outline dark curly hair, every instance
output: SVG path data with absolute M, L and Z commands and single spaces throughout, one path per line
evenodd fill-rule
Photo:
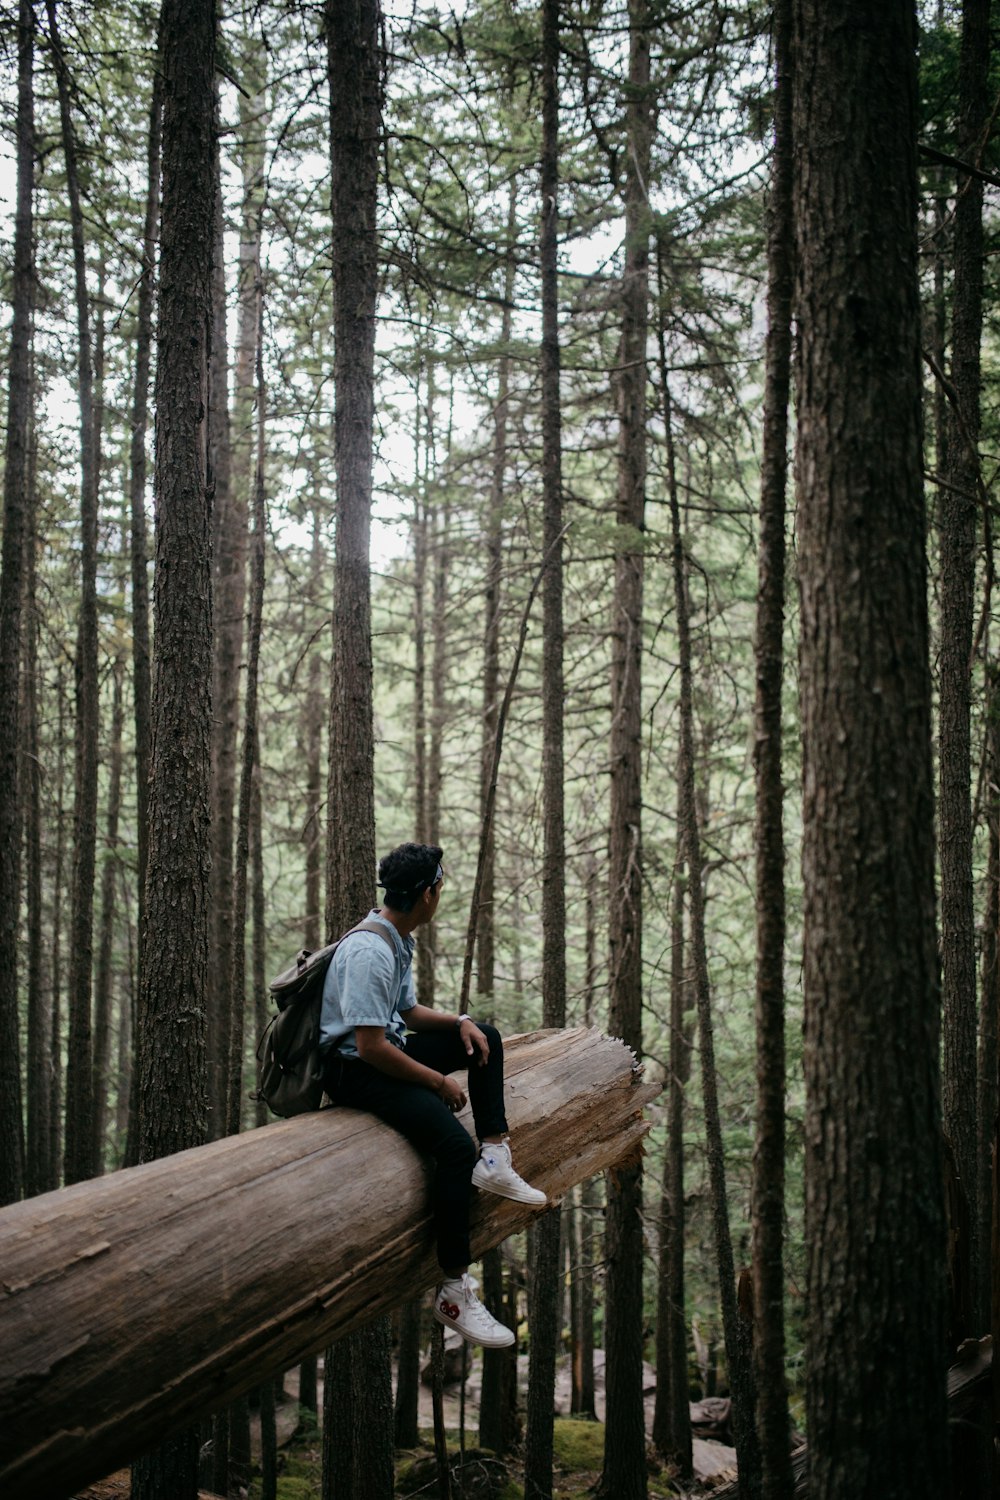
M 378 870 L 378 882 L 384 889 L 384 904 L 393 910 L 405 913 L 412 909 L 423 890 L 436 883 L 437 871 L 444 851 L 439 847 L 408 842 L 398 846 L 380 860 Z

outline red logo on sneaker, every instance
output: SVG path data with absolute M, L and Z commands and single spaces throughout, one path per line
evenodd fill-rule
M 440 1311 L 447 1317 L 452 1320 L 457 1320 L 460 1314 L 460 1309 L 456 1304 L 448 1302 L 442 1299 L 439 1305 Z

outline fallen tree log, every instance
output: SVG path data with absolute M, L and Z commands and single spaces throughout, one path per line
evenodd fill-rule
M 8 1500 L 67 1492 L 127 1462 L 162 1438 L 435 1282 L 437 1273 L 427 1206 L 425 1162 L 397 1134 L 367 1114 L 337 1108 L 286 1121 L 0 1209 L 0 1493 Z M 506 1049 L 505 1102 L 519 1170 L 553 1197 L 641 1149 L 643 1106 L 659 1089 L 641 1081 L 629 1048 L 586 1028 L 512 1038 Z M 477 1193 L 471 1230 L 477 1256 L 527 1224 L 532 1209 Z

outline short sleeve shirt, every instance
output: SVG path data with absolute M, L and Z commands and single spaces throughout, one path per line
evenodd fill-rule
M 415 944 L 412 936 L 403 938 L 393 925 L 373 909 L 365 919 L 380 922 L 392 939 L 392 950 L 378 933 L 365 932 L 353 934 L 338 946 L 325 976 L 320 1023 L 320 1046 L 324 1055 L 336 1047 L 339 1056 L 357 1059 L 356 1030 L 357 1026 L 382 1026 L 387 1040 L 402 1049 L 406 1023 L 403 1016 L 416 1002 L 413 986 L 411 964 Z

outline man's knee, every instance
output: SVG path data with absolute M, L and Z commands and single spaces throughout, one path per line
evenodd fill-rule
M 491 1054 L 498 1052 L 502 1054 L 503 1048 L 503 1044 L 501 1034 L 495 1026 L 487 1022 L 476 1022 L 477 1026 L 487 1039 Z

